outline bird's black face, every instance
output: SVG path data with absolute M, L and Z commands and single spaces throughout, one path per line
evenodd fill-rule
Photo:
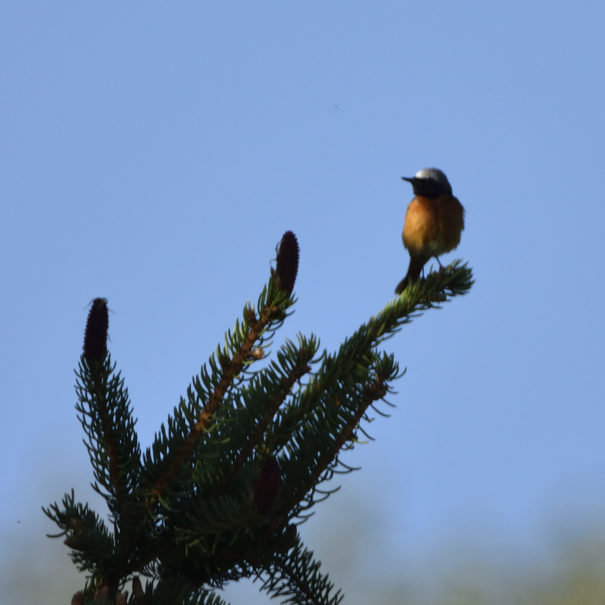
M 413 177 L 402 177 L 402 179 L 411 183 L 415 195 L 420 195 L 426 197 L 436 197 L 442 194 L 452 194 L 452 188 L 445 175 L 440 171 L 432 169 L 421 170 L 419 174 Z

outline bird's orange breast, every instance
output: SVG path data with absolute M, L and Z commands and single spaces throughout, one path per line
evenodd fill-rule
M 440 255 L 456 248 L 460 241 L 461 232 L 464 227 L 464 209 L 458 200 L 450 195 L 442 195 L 432 198 L 421 196 L 416 196 L 409 205 L 406 214 L 402 236 L 404 246 L 413 254 L 431 257 Z

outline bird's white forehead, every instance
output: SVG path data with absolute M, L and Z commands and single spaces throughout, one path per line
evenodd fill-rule
M 425 168 L 420 170 L 415 174 L 415 178 L 422 179 L 431 179 L 440 182 L 445 183 L 449 183 L 447 178 L 444 172 L 439 169 L 435 168 Z

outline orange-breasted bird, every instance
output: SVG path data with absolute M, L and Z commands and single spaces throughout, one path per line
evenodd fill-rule
M 410 261 L 407 273 L 395 289 L 396 294 L 400 294 L 409 284 L 417 280 L 425 264 L 434 256 L 439 264 L 438 256 L 454 249 L 458 246 L 464 226 L 464 209 L 460 202 L 453 195 L 451 186 L 446 176 L 441 170 L 433 168 L 419 170 L 414 177 L 402 177 L 402 179 L 411 183 L 415 196 L 407 208 L 402 235 L 403 243 L 410 256 Z

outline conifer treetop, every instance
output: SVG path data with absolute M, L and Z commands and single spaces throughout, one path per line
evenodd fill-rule
M 85 331 L 83 352 L 76 372 L 76 407 L 93 471 L 93 488 L 105 498 L 109 512 L 108 521 L 76 498 L 73 490 L 43 510 L 58 527 L 76 567 L 87 575 L 85 587 L 74 595 L 73 603 L 226 605 L 219 591 L 226 583 L 246 577 L 261 579 L 260 589 L 285 604 L 338 604 L 344 598 L 301 540 L 297 527 L 315 511 L 315 506 L 335 492 L 334 475 L 356 470 L 345 462 L 346 453 L 359 443 L 359 434 L 369 438 L 367 429 L 374 412 L 384 416 L 394 381 L 403 375 L 393 355 L 380 350 L 380 345 L 421 312 L 438 306 L 471 289 L 471 269 L 457 261 L 413 284 L 362 325 L 333 352 L 322 351 L 315 335 L 287 339 L 270 354 L 277 331 L 284 325 L 295 303 L 293 292 L 299 264 L 299 247 L 295 235 L 287 230 L 278 247 L 275 265 L 254 306 L 248 303 L 234 325 L 191 382 L 146 449 L 139 445 L 133 408 L 123 378 L 107 349 L 108 322 L 107 299 L 93 299 Z

